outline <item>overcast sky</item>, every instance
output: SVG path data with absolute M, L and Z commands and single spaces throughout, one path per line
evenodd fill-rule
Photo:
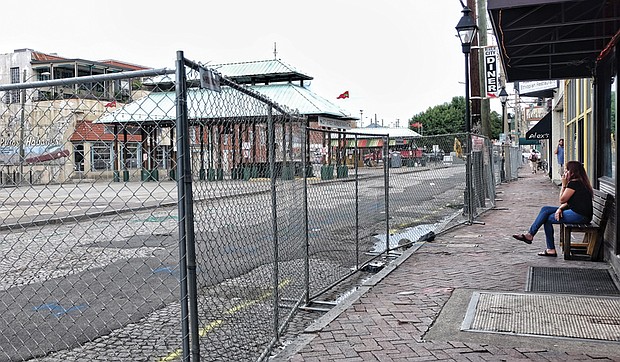
M 61 2 L 21 0 L 3 3 L 3 20 L 0 24 L 3 36 L 1 53 L 9 53 L 22 47 L 66 57 L 92 60 L 115 59 L 155 68 L 173 67 L 177 50 L 183 50 L 187 58 L 200 62 L 213 64 L 273 59 L 275 42 L 277 46 L 277 58 L 314 77 L 310 89 L 339 105 L 352 116 L 359 117 L 362 109 L 365 126 L 375 116 L 386 125 L 394 125 L 398 119 L 401 126 L 406 126 L 406 120 L 430 107 L 449 101 L 455 96 L 464 96 L 464 57 L 454 28 L 461 16 L 460 0 L 394 0 L 382 1 L 360 0 L 222 0 L 161 2 L 136 0 L 110 0 L 99 2 L 67 0 Z M 335 98 L 346 90 L 351 97 L 342 101 Z M 502 108 L 496 98 L 490 103 L 493 109 Z

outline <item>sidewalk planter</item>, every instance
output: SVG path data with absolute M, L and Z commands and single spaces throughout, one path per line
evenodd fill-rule
M 216 170 L 212 168 L 209 168 L 208 170 L 207 177 L 208 181 L 214 181 L 216 178 Z
M 130 179 L 130 175 L 128 170 L 123 170 L 122 172 L 123 176 L 123 180 L 124 182 L 128 182 Z
M 293 180 L 294 178 L 294 171 L 293 166 L 289 165 L 286 165 L 282 166 L 282 180 Z
M 321 167 L 321 180 L 329 180 L 333 179 L 333 175 L 334 167 L 330 165 L 325 165 Z
M 235 180 L 240 179 L 243 177 L 243 169 L 239 167 L 236 167 L 231 169 L 231 179 Z
M 209 170 L 208 168 L 207 177 L 208 181 L 212 181 L 219 180 L 217 181 L 223 180 L 224 176 L 224 174 L 223 169 L 216 169 L 210 168 Z
M 337 169 L 337 178 L 347 178 L 348 176 L 348 166 L 344 165 L 346 166 L 338 166 Z
M 141 171 L 141 180 L 144 181 L 158 181 L 159 179 L 159 174 L 158 169 L 149 170 L 143 169 Z
M 247 167 L 247 166 L 242 168 L 242 174 L 243 180 L 248 181 L 250 178 L 251 180 L 252 169 L 251 167 Z
M 176 181 L 176 170 L 174 169 L 170 169 L 169 172 L 169 176 L 170 180 Z
M 203 168 L 202 167 L 199 171 L 199 180 L 203 181 L 204 180 L 206 179 L 206 170 Z

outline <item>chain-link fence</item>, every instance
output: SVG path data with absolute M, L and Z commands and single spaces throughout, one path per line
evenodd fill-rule
M 327 298 L 325 292 L 376 261 L 387 262 L 403 245 L 413 243 L 454 224 L 465 223 L 493 205 L 497 156 L 485 138 L 472 136 L 471 158 L 466 147 L 466 134 L 405 138 L 320 128 L 304 116 L 179 55 L 175 71 L 163 69 L 61 79 L 61 69 L 50 69 L 50 80 L 15 84 L 0 86 L 0 190 L 2 194 L 0 236 L 0 361 L 112 360 L 151 361 L 196 360 L 266 360 L 297 311 Z
M 147 91 L 142 82 L 144 78 L 165 74 L 166 70 L 152 70 L 95 77 L 86 77 L 2 86 L 3 102 L 0 106 L 0 184 L 2 221 L 0 227 L 0 361 L 42 360 L 103 360 L 123 357 L 138 360 L 164 354 L 179 345 L 180 337 L 178 262 L 178 228 L 176 183 L 164 174 L 155 182 L 140 182 L 140 169 L 171 170 L 172 140 L 164 124 L 136 124 L 103 123 L 103 119 L 112 118 L 121 107 L 141 98 Z M 53 75 L 59 76 L 64 70 L 59 66 Z M 157 105 L 162 108 L 170 106 L 163 101 Z M 119 182 L 121 176 L 129 182 Z

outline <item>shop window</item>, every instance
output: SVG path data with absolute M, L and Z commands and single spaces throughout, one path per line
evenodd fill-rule
M 91 170 L 112 170 L 112 148 L 111 144 L 100 142 L 102 143 L 94 143 L 91 147 Z
M 125 148 L 121 148 L 121 152 L 123 153 L 122 157 L 125 161 L 125 169 L 133 169 L 138 168 L 138 143 L 128 143 Z
M 617 94 L 618 82 L 617 71 L 614 67 L 612 70 L 611 84 L 609 90 L 609 94 L 604 95 L 605 97 L 602 124 L 603 128 L 602 137 L 602 167 L 601 176 L 608 177 L 614 180 L 616 175 L 617 147 Z

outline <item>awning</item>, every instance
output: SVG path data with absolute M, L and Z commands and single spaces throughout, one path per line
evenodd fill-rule
M 597 60 L 620 28 L 620 2 L 605 0 L 488 0 L 487 7 L 498 43 L 508 82 L 531 80 L 583 78 L 591 77 Z
M 539 144 L 539 140 L 529 140 L 526 138 L 520 137 L 519 140 L 519 145 L 535 145 Z
M 548 112 L 542 119 L 528 131 L 526 133 L 526 139 L 531 140 L 541 140 L 550 138 L 551 130 L 552 113 Z

